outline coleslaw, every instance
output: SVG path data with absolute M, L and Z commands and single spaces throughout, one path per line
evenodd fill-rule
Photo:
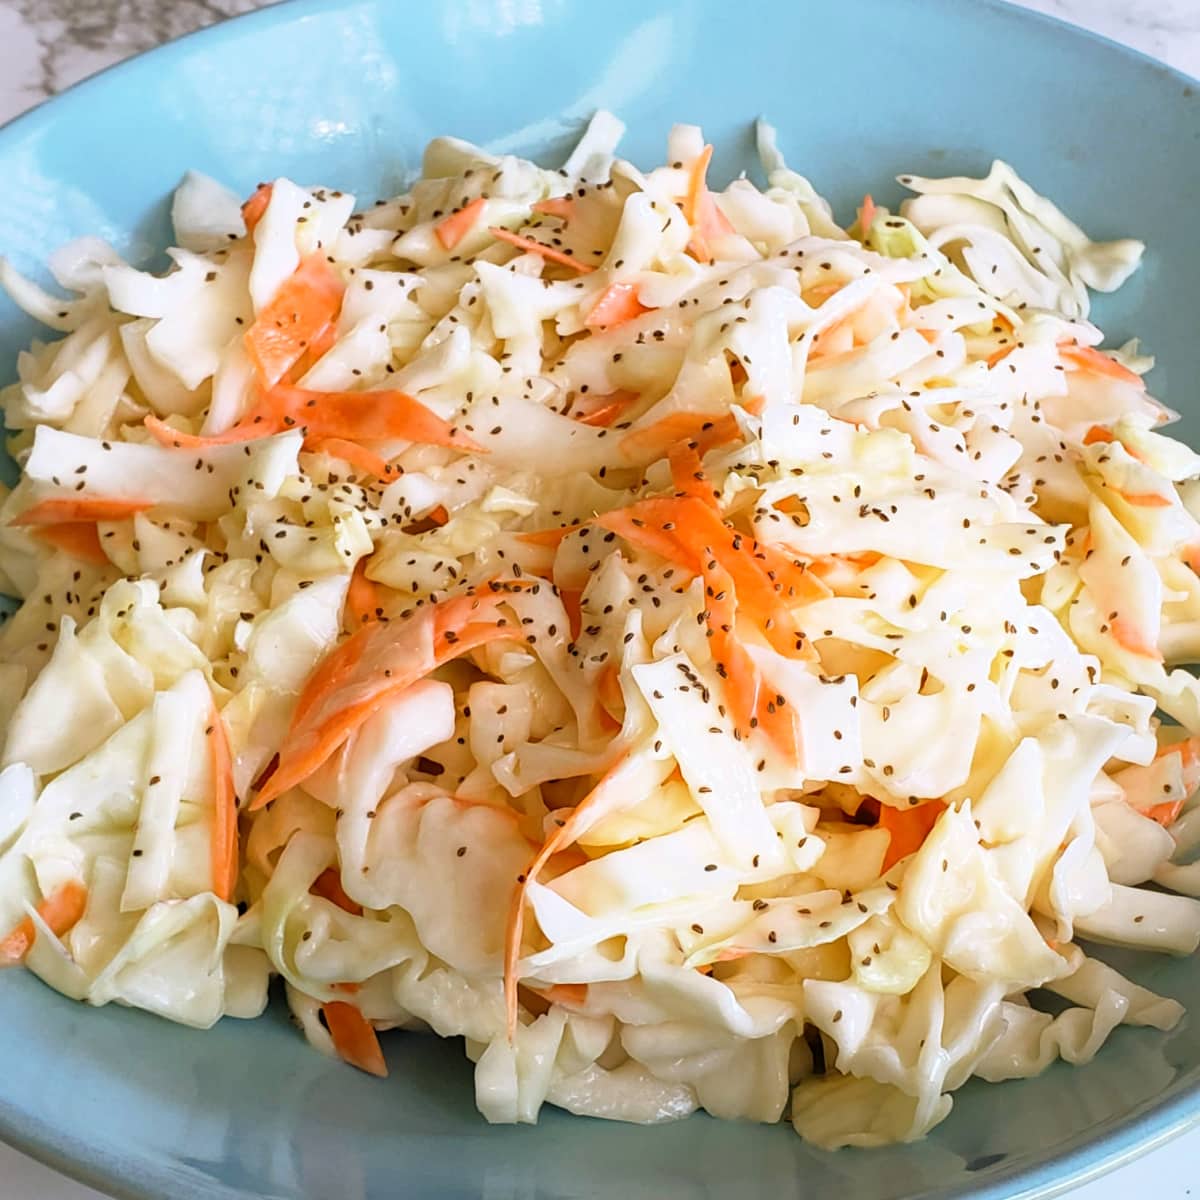
M 274 978 L 313 1048 L 384 1076 L 379 1031 L 399 1028 L 465 1038 L 480 1112 L 491 1122 L 534 1122 L 545 1102 L 586 1115 L 652 1124 L 693 1113 L 778 1122 L 823 1148 L 917 1139 L 948 1115 L 956 1088 L 1090 1060 L 1118 1024 L 1173 1028 L 1183 1011 L 1107 966 L 1096 944 L 1188 955 L 1200 944 L 1199 683 L 1182 665 L 1200 658 L 1200 457 L 1159 428 L 1173 415 L 1147 393 L 1138 344 L 1102 351 L 1088 290 L 1113 291 L 1139 266 L 1140 242 L 1097 243 L 999 161 L 984 179 L 900 177 L 912 196 L 894 212 L 865 198 L 848 230 L 758 125 L 765 189 L 742 177 L 715 192 L 701 130 L 675 126 L 664 165 L 646 173 L 615 155 L 622 123 L 600 112 L 560 170 L 439 137 L 408 193 L 360 210 L 351 195 L 276 178 L 244 201 L 209 178 L 190 174 L 174 196 L 172 267 L 152 275 L 91 237 L 62 248 L 48 265 L 66 300 L 0 263 L 0 285 L 59 338 L 31 345 L 1 399 L 20 478 L 0 507 L 0 584 L 22 602 L 0 634 L 0 957 L 79 1001 L 131 1005 L 198 1028 L 262 1013 Z M 1064 999 L 1056 1014 L 1037 1008 L 1035 988 Z

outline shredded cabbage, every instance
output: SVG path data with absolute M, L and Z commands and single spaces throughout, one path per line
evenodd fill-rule
M 260 1013 L 273 975 L 313 1048 L 385 1074 L 377 1032 L 396 1028 L 464 1038 L 486 1120 L 533 1123 L 545 1102 L 591 1116 L 656 1124 L 692 1113 L 777 1122 L 825 1148 L 916 1139 L 945 1118 L 968 1077 L 998 1081 L 1092 1058 L 1118 1023 L 1170 1030 L 1182 1008 L 1117 974 L 1093 943 L 1188 955 L 1200 945 L 1200 684 L 1181 667 L 1200 658 L 1200 456 L 1158 428 L 1171 413 L 1147 393 L 1138 344 L 1100 351 L 1088 290 L 1112 291 L 1139 265 L 1140 242 L 1095 242 L 1001 162 L 982 180 L 900 178 L 916 195 L 894 213 L 867 201 L 849 229 L 783 157 L 769 125 L 756 132 L 767 188 L 743 178 L 712 192 L 701 130 L 676 126 L 664 165 L 645 173 L 614 156 L 623 125 L 599 113 L 560 172 L 440 137 L 408 192 L 359 212 L 351 195 L 276 179 L 243 204 L 215 180 L 189 173 L 174 197 L 171 268 L 152 275 L 88 238 L 54 256 L 61 300 L 0 263 L 0 285 L 61 338 L 30 347 L 1 398 L 21 481 L 0 497 L 0 578 L 21 604 L 0 635 L 0 924 L 0 955 L 87 1004 L 130 1004 L 197 1027 Z M 1057 1015 L 1037 1008 L 1042 988 L 1069 1002 Z

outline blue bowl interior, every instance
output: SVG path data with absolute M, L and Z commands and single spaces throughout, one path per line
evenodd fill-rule
M 987 0 L 833 0 L 737 6 L 701 0 L 614 1 L 600 7 L 557 0 L 467 0 L 451 5 L 399 5 L 380 0 L 298 0 L 181 41 L 85 84 L 0 131 L 0 252 L 33 271 L 56 245 L 86 232 L 106 237 L 137 261 L 150 261 L 167 242 L 167 197 L 187 167 L 198 168 L 244 191 L 279 174 L 354 190 L 366 200 L 387 193 L 415 171 L 424 141 L 445 132 L 555 162 L 597 106 L 615 109 L 631 126 L 623 152 L 646 166 L 659 160 L 672 121 L 700 122 L 716 148 L 715 177 L 753 170 L 751 123 L 761 113 L 778 124 L 788 160 L 830 198 L 845 222 L 864 191 L 894 204 L 896 173 L 982 173 L 994 155 L 1007 159 L 1097 237 L 1136 235 L 1150 244 L 1144 269 L 1095 313 L 1114 343 L 1138 332 L 1158 359 L 1151 390 L 1184 414 L 1184 434 L 1200 434 L 1200 411 L 1189 391 L 1199 363 L 1192 296 L 1200 273 L 1200 245 L 1187 235 L 1187 203 L 1200 192 L 1200 105 L 1189 81 L 1148 60 L 1055 23 Z M 1046 1193 L 1167 1138 L 1192 1120 L 1200 1071 L 1200 1037 L 1193 1017 L 1170 1035 L 1122 1029 L 1088 1068 L 1053 1067 L 1038 1080 L 963 1088 L 950 1118 L 922 1145 L 828 1155 L 806 1147 L 786 1129 L 728 1124 L 702 1117 L 650 1130 L 575 1118 L 547 1109 L 538 1128 L 490 1128 L 473 1112 L 471 1071 L 460 1046 L 402 1033 L 386 1038 L 393 1078 L 382 1084 L 313 1054 L 280 1011 L 203 1035 L 120 1009 L 90 1011 L 50 992 L 29 976 L 8 972 L 0 981 L 0 1134 L 87 1181 L 125 1196 L 194 1198 L 529 1197 L 695 1198 L 733 1193 L 751 1200 L 823 1193 L 896 1197 Z M 1200 1011 L 1200 971 L 1193 962 L 1146 956 L 1130 964 L 1138 980 Z M 10 379 L 16 351 L 39 331 L 0 299 L 0 378 Z

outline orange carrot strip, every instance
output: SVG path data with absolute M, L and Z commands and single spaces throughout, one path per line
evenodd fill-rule
M 898 862 L 919 850 L 946 806 L 940 801 L 930 801 L 918 806 L 900 809 L 889 805 L 880 806 L 879 827 L 888 830 L 891 839 L 880 869 L 885 872 Z
M 708 559 L 715 558 L 728 570 L 738 590 L 740 602 L 755 609 L 755 617 L 768 617 L 785 600 L 795 603 L 826 597 L 829 591 L 802 568 L 782 554 L 727 526 L 713 509 L 690 497 L 650 499 L 596 517 L 596 523 L 654 551 L 699 575 Z
M 213 779 L 214 813 L 211 840 L 211 868 L 214 892 L 221 900 L 230 901 L 235 889 L 238 875 L 238 811 L 233 772 L 232 758 L 224 720 L 213 703 L 210 714 L 209 757 Z
M 396 390 L 353 392 L 322 392 L 281 383 L 270 389 L 263 398 L 238 424 L 222 433 L 208 437 L 181 433 L 150 414 L 143 420 L 148 431 L 162 446 L 196 448 L 258 440 L 290 428 L 304 428 L 309 439 L 334 438 L 349 441 L 376 441 L 397 439 L 467 451 L 484 452 L 474 441 L 407 394 Z
M 31 535 L 38 540 L 47 543 L 77 559 L 101 566 L 108 566 L 111 562 L 103 549 L 95 522 L 68 522 L 58 525 L 36 526 L 31 529 Z
M 304 258 L 293 274 L 280 285 L 273 298 L 259 313 L 244 338 L 249 357 L 261 382 L 268 387 L 277 384 L 298 361 L 312 342 L 324 335 L 337 318 L 345 288 L 340 277 L 322 254 L 316 253 Z
M 380 479 L 390 479 L 397 473 L 396 469 L 379 455 L 356 442 L 336 437 L 306 439 L 305 448 L 311 452 L 323 453 L 341 460 L 362 472 Z
M 673 482 L 676 492 L 682 495 L 691 496 L 703 502 L 707 506 L 719 512 L 718 497 L 704 471 L 701 456 L 691 443 L 679 443 L 672 447 L 669 453 L 669 460 Z
M 619 390 L 604 396 L 592 397 L 597 406 L 581 412 L 572 410 L 572 418 L 582 424 L 594 427 L 610 427 L 640 398 L 637 392 Z
M 713 152 L 712 145 L 706 145 L 690 168 L 687 192 L 683 202 L 684 215 L 693 230 L 687 248 L 698 261 L 705 263 L 711 262 L 713 258 L 711 243 L 713 238 L 733 233 L 734 229 L 714 201 L 706 183 L 706 176 Z
M 382 705 L 443 664 L 488 642 L 515 635 L 512 628 L 498 620 L 496 611 L 508 591 L 528 585 L 521 581 L 495 581 L 476 590 L 442 603 L 404 623 L 369 622 L 324 658 L 307 682 L 294 709 L 291 725 L 279 752 L 279 765 L 249 807 L 253 812 L 313 774 Z M 432 622 L 432 648 L 426 622 Z
M 562 588 L 560 592 L 560 598 L 568 619 L 569 629 L 572 640 L 578 639 L 582 626 L 582 590 Z
M 51 526 L 89 522 L 122 520 L 154 506 L 154 502 L 149 500 L 133 500 L 99 497 L 76 497 L 72 498 L 50 498 L 34 504 L 11 521 L 12 526 Z
M 375 1030 L 357 1007 L 342 1001 L 329 1001 L 321 1007 L 335 1048 L 342 1059 L 349 1064 L 369 1074 L 383 1078 L 387 1077 L 388 1069 Z
M 530 238 L 524 237 L 502 227 L 494 226 L 488 229 L 495 237 L 526 252 L 535 254 L 548 261 L 566 266 L 582 274 L 590 273 L 596 268 L 578 261 L 573 257 Z
M 642 429 L 635 429 L 625 435 L 620 442 L 621 449 L 633 455 L 651 451 L 661 457 L 673 446 L 680 442 L 693 441 L 698 452 L 702 455 L 715 447 L 739 440 L 743 435 L 735 417 L 730 413 L 718 415 L 692 412 L 676 412 Z
M 346 607 L 353 626 L 361 625 L 377 618 L 380 607 L 376 585 L 366 577 L 366 567 L 369 556 L 360 559 L 356 564 L 350 580 L 346 600 Z
M 865 194 L 858 215 L 858 220 L 860 232 L 860 241 L 864 241 L 869 233 L 877 212 L 876 206 L 870 194 Z
M 1115 439 L 1113 433 L 1104 427 L 1097 425 L 1092 425 L 1083 438 L 1083 445 L 1090 445 L 1098 443 L 1112 443 Z
M 573 524 L 556 528 L 518 533 L 517 539 L 528 544 L 553 548 L 557 548 L 564 538 L 582 527 L 582 524 Z
M 301 356 L 283 377 L 283 382 L 297 383 L 338 341 L 337 323 L 330 323 L 323 331 L 311 340 Z
M 1116 617 L 1111 620 L 1111 631 L 1118 644 L 1131 653 L 1161 662 L 1163 657 L 1157 645 L 1147 641 L 1133 623 L 1122 617 Z
M 1158 746 L 1155 755 L 1157 759 L 1173 753 L 1180 753 L 1182 766 L 1185 770 L 1200 767 L 1200 753 L 1197 748 L 1199 739 L 1189 737 L 1173 743 L 1165 743 Z
M 1114 379 L 1145 390 L 1145 383 L 1141 377 L 1107 355 L 1091 347 L 1084 347 L 1069 342 L 1060 344 L 1059 349 L 1061 356 L 1081 371 Z
M 720 676 L 728 707 L 736 725 L 745 733 L 760 727 L 789 763 L 799 762 L 800 742 L 799 727 L 792 710 L 781 697 L 771 693 L 765 688 L 761 672 L 735 633 L 737 604 L 735 584 L 729 573 L 718 564 L 709 563 L 704 571 L 706 621 L 717 671 Z
M 1016 343 L 1014 342 L 1000 348 L 987 357 L 986 362 L 989 368 L 994 367 L 1014 351 L 1016 347 Z
M 453 250 L 472 229 L 488 201 L 483 197 L 479 197 L 439 221 L 435 227 L 435 235 L 445 250 Z
M 636 285 L 629 283 L 612 283 L 602 292 L 590 309 L 584 323 L 586 327 L 604 329 L 616 327 L 652 310 L 639 301 Z
M 1177 801 L 1163 802 L 1141 811 L 1141 815 L 1147 817 L 1165 827 L 1171 825 L 1178 817 L 1184 805 L 1184 800 L 1175 800 Z
M 558 217 L 564 220 L 569 220 L 575 213 L 575 202 L 572 196 L 559 196 L 557 197 L 549 197 L 539 201 L 532 206 L 532 211 L 536 213 Z
M 37 914 L 56 936 L 61 937 L 71 929 L 81 918 L 86 908 L 88 894 L 85 885 L 75 880 L 69 880 L 41 901 L 36 907 Z M 0 966 L 17 965 L 23 961 L 36 940 L 37 930 L 32 919 L 26 916 L 0 943 Z
M 695 226 L 699 223 L 701 199 L 706 190 L 706 173 L 713 154 L 713 146 L 707 143 L 694 161 L 689 172 L 688 187 L 683 206 L 684 215 L 689 224 Z
M 317 879 L 310 889 L 310 893 L 327 900 L 351 915 L 360 916 L 364 913 L 363 907 L 348 896 L 342 885 L 340 873 L 334 868 L 327 868 Z
M 745 611 L 762 626 L 769 641 L 782 653 L 794 656 L 800 647 L 790 606 L 830 594 L 826 585 L 784 555 L 728 527 L 714 511 L 694 496 L 646 500 L 596 517 L 596 523 L 698 575 L 704 573 L 710 561 L 716 561 L 729 573 Z
M 596 695 L 602 705 L 611 713 L 617 713 L 623 711 L 625 704 L 624 696 L 620 686 L 620 672 L 616 663 L 610 662 L 601 671 L 596 684 Z
M 621 766 L 626 756 L 622 755 L 605 773 L 601 780 L 573 810 L 561 826 L 557 826 L 538 851 L 525 873 L 518 877 L 506 924 L 504 966 L 504 991 L 509 1041 L 514 1039 L 518 1019 L 517 971 L 523 934 L 525 898 L 528 885 L 556 853 L 574 842 L 581 827 L 588 821 L 602 794 L 606 782 Z
M 542 990 L 540 994 L 551 1003 L 570 1008 L 581 1008 L 586 1004 L 588 993 L 588 984 L 556 984 Z
M 1172 507 L 1173 500 L 1157 492 L 1134 493 L 1126 492 L 1117 488 L 1113 488 L 1117 495 L 1130 504 L 1140 507 L 1149 507 L 1153 508 Z
M 273 185 L 269 183 L 260 183 L 254 193 L 246 200 L 241 209 L 243 220 L 248 234 L 252 233 L 264 214 L 270 202 L 273 192 Z

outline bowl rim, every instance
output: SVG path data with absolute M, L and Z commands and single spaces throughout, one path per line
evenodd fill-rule
M 1012 1165 L 979 1185 L 956 1193 L 977 1200 L 1049 1200 L 1137 1160 L 1200 1125 L 1200 1083 L 1199 1079 L 1150 1104 L 1095 1140 L 1084 1140 L 1026 1165 Z M 0 1141 L 74 1181 L 122 1200 L 159 1200 L 168 1186 L 172 1200 L 212 1200 L 213 1192 L 160 1172 L 133 1154 L 111 1159 L 72 1152 L 72 1139 L 15 1104 L 0 1098 Z M 0 154 L 57 118 L 60 106 L 69 109 L 123 74 L 134 75 L 150 62 L 167 62 L 184 47 L 242 37 L 256 27 L 295 22 L 355 5 L 363 0 L 270 0 L 265 5 L 185 33 L 105 67 L 0 123 Z M 1056 31 L 1159 73 L 1164 78 L 1200 91 L 1200 79 L 1135 48 L 1057 16 L 1024 6 L 1016 0 L 972 0 L 975 6 L 1021 24 Z M 952 0 L 909 0 L 916 5 L 950 4 Z M 241 1193 L 226 1193 L 241 1200 Z

